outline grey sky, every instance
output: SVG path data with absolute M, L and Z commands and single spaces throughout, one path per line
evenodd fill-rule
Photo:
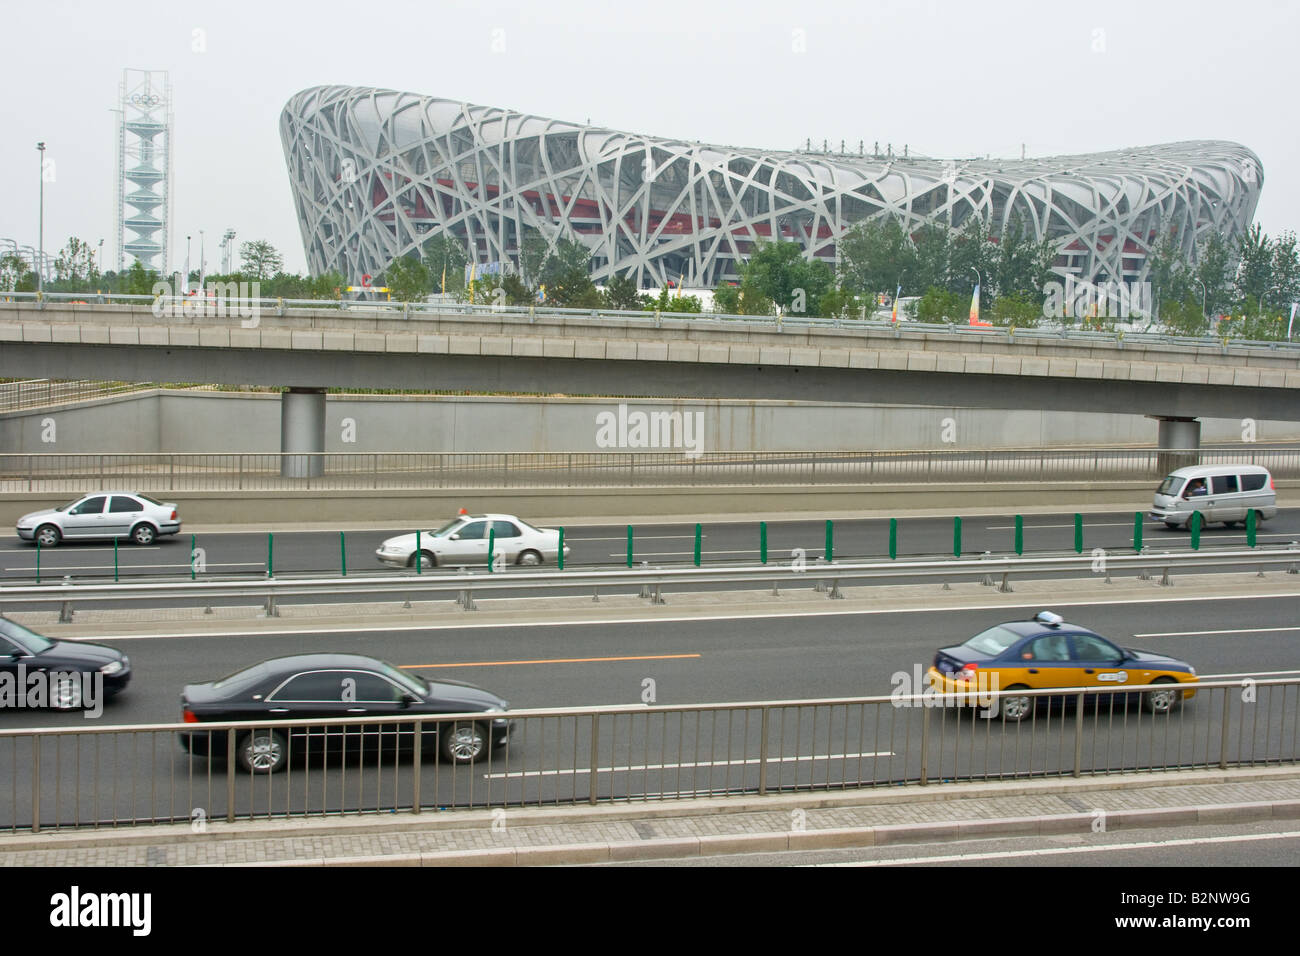
M 4 5 L 3 136 L 0 146 L 0 237 L 37 242 L 38 141 L 44 140 L 57 178 L 46 186 L 46 251 L 54 253 L 74 234 L 93 244 L 103 237 L 106 263 L 115 252 L 115 101 L 123 67 L 170 70 L 175 102 L 173 266 L 184 264 L 186 234 L 194 236 L 193 268 L 198 268 L 198 230 L 205 230 L 210 269 L 222 230 L 272 241 L 284 254 L 288 271 L 306 270 L 278 132 L 278 114 L 291 93 L 319 83 L 389 87 L 656 135 L 742 146 L 793 148 L 806 139 L 891 144 L 935 157 L 1014 156 L 1086 152 L 1190 139 L 1226 139 L 1243 143 L 1261 156 L 1265 181 L 1256 220 L 1271 234 L 1300 227 L 1300 144 L 1293 103 L 1300 4 L 1284 0 L 1052 3 L 1009 0 L 904 2 L 810 2 L 667 0 L 630 4 L 556 0 L 550 3 L 384 2 L 61 2 Z M 197 29 L 207 50 L 194 52 Z

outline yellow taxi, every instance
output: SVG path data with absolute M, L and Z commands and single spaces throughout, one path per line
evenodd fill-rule
M 1065 622 L 1059 615 L 1044 610 L 1031 619 L 996 625 L 955 646 L 939 649 L 928 674 L 932 691 L 958 700 L 987 692 L 1056 688 L 1094 687 L 1111 689 L 1109 696 L 1140 697 L 1143 707 L 1153 714 L 1167 714 L 1196 693 L 1186 686 L 1135 693 L 1130 689 L 1142 685 L 1188 685 L 1198 681 L 1192 665 L 1164 655 L 1120 647 L 1087 628 Z M 998 699 L 998 710 L 1005 721 L 1017 722 L 1033 712 L 1035 702 L 1047 698 L 1009 695 Z

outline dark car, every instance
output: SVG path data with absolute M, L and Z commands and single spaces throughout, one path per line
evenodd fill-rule
M 6 618 L 0 617 L 0 707 L 46 706 L 61 709 L 97 708 L 103 702 L 95 698 L 101 693 L 105 699 L 121 692 L 129 683 L 131 675 L 129 657 L 110 647 L 93 643 L 50 639 Z M 39 698 L 34 692 L 38 685 L 42 691 Z M 34 681 L 33 675 L 43 675 Z
M 421 750 L 434 750 L 451 763 L 472 763 L 508 739 L 509 721 L 501 715 L 508 707 L 506 700 L 472 685 L 449 681 L 431 682 L 374 658 L 354 654 L 316 653 L 267 660 L 213 682 L 185 685 L 180 698 L 184 723 L 266 720 L 280 722 L 295 718 L 408 717 L 482 712 L 485 718 L 450 723 L 430 721 L 422 724 Z M 400 750 L 413 750 L 414 724 L 397 723 L 346 727 L 271 727 L 240 731 L 235 740 L 236 760 L 250 773 L 274 773 L 284 768 L 292 756 L 345 750 L 353 755 L 395 745 Z M 181 746 L 194 755 L 226 754 L 226 732 L 182 732 Z
M 1197 680 L 1194 668 L 1186 662 L 1151 652 L 1120 647 L 1090 629 L 1065 622 L 1060 616 L 1044 610 L 1031 620 L 1004 623 L 983 631 L 960 645 L 939 649 L 929 672 L 931 686 L 940 693 L 957 697 L 1023 689 L 1094 687 L 1108 689 L 1108 696 L 1136 685 L 1169 684 L 1168 688 L 1141 694 L 1143 707 L 1152 713 L 1168 713 L 1195 694 L 1194 685 Z M 1019 721 L 1033 712 L 1035 703 L 1044 697 L 1004 696 L 1000 700 L 1000 711 L 1006 721 Z

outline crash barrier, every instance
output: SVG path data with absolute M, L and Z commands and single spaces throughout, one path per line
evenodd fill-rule
M 196 581 L 200 572 L 207 573 L 205 550 L 198 547 L 196 535 L 191 535 L 188 568 L 190 579 Z M 506 570 L 505 554 L 497 550 L 494 530 L 489 532 L 489 544 L 482 566 L 492 572 Z M 1190 549 L 1199 551 L 1203 521 L 1200 512 L 1194 512 L 1188 522 Z M 1246 546 L 1253 549 L 1258 543 L 1258 513 L 1251 510 L 1244 521 Z M 1011 550 L 1017 555 L 1024 555 L 1024 520 L 1022 515 L 1015 515 Z M 1144 512 L 1134 512 L 1132 547 L 1135 554 L 1144 552 L 1143 538 Z M 832 562 L 834 555 L 834 520 L 826 519 L 822 561 Z M 694 527 L 693 563 L 696 568 L 703 565 L 703 525 L 697 522 Z M 768 545 L 767 522 L 758 522 L 758 556 L 761 564 L 768 564 Z M 1073 549 L 1081 554 L 1084 548 L 1083 515 L 1076 512 L 1073 516 L 1074 526 Z M 953 555 L 958 558 L 963 554 L 962 517 L 953 517 Z M 892 561 L 898 553 L 898 519 L 889 519 L 888 554 Z M 627 525 L 626 568 L 635 568 L 635 530 L 633 525 Z M 422 553 L 422 531 L 417 530 L 410 565 L 418 575 L 424 573 L 426 565 L 413 557 Z M 36 584 L 42 584 L 42 554 L 43 546 L 36 540 L 33 544 L 33 570 Z M 266 578 L 274 578 L 274 532 L 268 532 L 265 566 Z M 339 574 L 344 577 L 348 576 L 346 532 L 339 531 Z M 112 540 L 113 580 L 119 582 L 122 576 L 119 539 Z M 564 569 L 564 528 L 560 526 L 557 565 L 560 570 Z M 47 568 L 45 576 L 67 581 L 76 578 L 56 568 L 51 576 Z M 469 563 L 447 558 L 443 560 L 450 567 L 468 567 Z M 92 573 L 81 578 L 96 578 L 103 575 Z M 128 566 L 128 574 L 140 575 Z
M 660 452 L 484 453 L 396 452 L 302 453 L 0 454 L 0 492 L 74 495 L 93 490 L 129 488 L 143 493 L 308 490 L 335 491 L 452 489 L 759 486 L 934 482 L 1148 481 L 1158 483 L 1172 465 L 1252 464 L 1264 466 L 1278 479 L 1300 478 L 1300 445 L 1269 447 L 1247 444 L 1224 448 L 1175 449 L 1099 447 L 977 450 L 845 451 Z
M 1135 572 L 1145 580 L 1159 572 L 1161 585 L 1173 584 L 1173 572 L 1183 570 L 1257 571 L 1262 576 L 1265 568 L 1283 568 L 1289 573 L 1300 573 L 1300 545 L 1242 550 L 1192 551 L 1034 557 L 995 557 L 989 554 L 976 559 L 839 563 L 797 556 L 788 563 L 740 566 L 651 568 L 646 564 L 631 569 L 539 571 L 517 569 L 434 574 L 412 572 L 363 576 L 105 584 L 75 583 L 69 579 L 59 585 L 7 585 L 0 588 L 0 612 L 13 606 L 61 605 L 61 621 L 71 622 L 76 604 L 132 604 L 185 601 L 201 607 L 218 598 L 240 598 L 265 605 L 268 616 L 278 615 L 277 601 L 286 598 L 376 598 L 389 594 L 405 602 L 451 597 L 466 610 L 475 610 L 474 595 L 509 592 L 512 597 L 560 592 L 601 594 L 634 587 L 658 605 L 673 587 L 690 588 L 713 584 L 756 588 L 769 586 L 778 597 L 782 586 L 796 587 L 811 581 L 832 599 L 842 598 L 841 585 L 896 583 L 902 579 L 958 580 L 979 575 L 988 586 L 1000 575 L 999 591 L 1011 592 L 1011 576 L 1068 573 L 1106 577 Z
M 208 822 L 495 808 L 494 826 L 508 826 L 510 808 L 645 803 L 670 799 L 852 790 L 909 785 L 933 787 L 955 782 L 1121 775 L 1144 771 L 1296 765 L 1300 678 L 1249 678 L 1032 691 L 983 685 L 958 698 L 925 691 L 920 663 L 910 672 L 895 674 L 891 696 L 673 706 L 653 705 L 526 710 L 427 717 L 399 716 L 259 722 L 110 726 L 101 724 L 0 730 L 0 833 L 182 822 L 202 834 Z M 449 752 L 487 734 L 491 721 L 509 719 L 507 740 L 468 763 L 456 763 Z M 245 764 L 266 767 L 274 759 L 279 772 L 249 772 Z M 190 751 L 181 749 L 179 734 L 191 734 Z

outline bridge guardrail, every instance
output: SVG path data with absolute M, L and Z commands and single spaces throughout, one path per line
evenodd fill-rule
M 640 803 L 671 799 L 857 790 L 901 785 L 940 786 L 951 782 L 1105 776 L 1146 771 L 1294 765 L 1300 758 L 1297 736 L 1300 678 L 1246 678 L 1195 683 L 1021 690 L 985 687 L 949 697 L 923 688 L 902 694 L 897 674 L 890 696 L 682 705 L 640 705 L 506 711 L 511 726 L 506 742 L 472 764 L 455 764 L 437 756 L 438 733 L 457 722 L 494 720 L 497 714 L 193 723 L 0 729 L 0 780 L 9 800 L 0 803 L 0 831 L 15 832 L 182 822 L 201 834 L 210 820 L 289 819 L 356 814 Z M 240 769 L 239 753 L 251 738 L 272 742 L 273 733 L 288 755 L 282 773 L 252 774 Z M 192 756 L 177 745 L 180 733 L 198 734 L 196 749 L 216 756 Z M 1004 708 L 1007 697 L 1029 699 L 1028 708 Z M 418 732 L 425 748 L 409 747 Z
M 265 602 L 268 615 L 277 615 L 276 601 L 286 597 L 402 595 L 404 600 L 454 595 L 465 610 L 475 610 L 474 593 L 580 591 L 598 593 L 603 589 L 636 587 L 655 604 L 663 603 L 663 592 L 670 587 L 709 584 L 746 584 L 762 587 L 813 581 L 832 599 L 841 599 L 840 584 L 877 582 L 916 577 L 946 579 L 1001 576 L 1000 591 L 1011 591 L 1011 575 L 1075 572 L 1097 575 L 1092 554 L 1043 557 L 987 557 L 933 561 L 792 563 L 710 568 L 686 567 L 606 570 L 518 571 L 443 573 L 394 572 L 391 576 L 296 578 L 149 583 L 79 584 L 0 586 L 0 607 L 13 604 L 63 605 L 65 621 L 70 621 L 77 603 L 194 600 L 197 604 L 216 598 L 251 598 Z M 1300 544 L 1283 547 L 1238 551 L 1153 552 L 1105 555 L 1105 575 L 1130 571 L 1145 575 L 1160 572 L 1162 585 L 1171 583 L 1174 570 L 1225 566 L 1250 570 L 1284 566 L 1289 573 L 1300 573 Z
M 1173 335 L 1156 332 L 1108 332 L 1078 329 L 1063 324 L 1026 329 L 972 327 L 955 322 L 935 323 L 869 318 L 827 318 L 807 316 L 746 316 L 717 313 L 677 313 L 482 305 L 466 303 L 417 303 L 261 298 L 228 298 L 222 300 L 230 310 L 245 309 L 279 315 L 298 310 L 384 313 L 405 318 L 432 316 L 453 320 L 458 317 L 511 317 L 533 321 L 538 317 L 586 317 L 621 323 L 652 321 L 656 324 L 700 325 L 717 324 L 749 326 L 757 330 L 834 328 L 878 332 L 952 333 L 1011 341 L 1060 340 L 1103 343 L 1122 347 L 1125 342 L 1168 345 L 1179 347 L 1283 351 L 1300 354 L 1300 342 L 1277 340 L 1253 340 L 1217 337 L 1209 333 L 1198 337 Z M 0 295 L 0 301 L 31 302 L 42 308 L 47 301 L 90 305 L 107 304 L 152 305 L 156 302 L 179 309 L 203 301 L 197 297 L 74 293 L 8 293 Z
M 1254 464 L 1266 466 L 1276 479 L 1300 478 L 1300 445 L 1275 447 L 1247 444 L 1223 448 L 1175 449 L 1108 447 L 1035 449 L 737 452 L 627 451 L 529 453 L 497 452 L 197 453 L 83 454 L 47 453 L 0 454 L 0 492 L 68 493 L 129 488 L 139 492 L 325 490 L 648 487 L 657 486 L 870 484 L 879 482 L 1160 480 L 1171 468 L 1189 464 Z

